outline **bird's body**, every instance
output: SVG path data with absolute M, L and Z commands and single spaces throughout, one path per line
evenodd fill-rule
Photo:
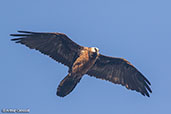
M 64 97 L 65 96 L 71 92 L 69 91 L 72 91 L 76 85 L 80 80 L 83 76 L 83 75 L 87 73 L 92 66 L 93 66 L 97 59 L 99 55 L 98 49 L 94 48 L 92 48 L 84 47 L 83 50 L 80 51 L 80 55 L 79 56 L 74 62 L 71 68 L 69 73 L 64 79 L 64 81 L 63 79 L 58 87 L 57 95 L 60 96 Z M 66 91 L 66 92 L 63 91 L 67 90 Z
M 99 55 L 99 53 L 95 51 L 94 50 L 93 52 L 94 48 L 91 48 L 85 47 L 81 52 L 79 56 L 74 63 L 72 67 L 72 73 L 74 73 L 83 75 L 87 73 L 89 69 L 93 66 L 97 59 Z M 94 52 L 95 54 L 93 57 Z
M 150 85 L 150 83 L 134 66 L 124 59 L 120 58 L 110 57 L 99 54 L 99 49 L 94 47 L 84 47 L 77 44 L 70 39 L 64 34 L 60 33 L 40 33 L 36 32 L 18 31 L 21 33 L 25 33 L 23 34 L 11 34 L 11 36 L 18 36 L 22 38 L 11 39 L 13 40 L 11 41 L 16 41 L 16 43 L 20 43 L 25 45 L 30 48 L 33 49 L 39 50 L 40 52 L 49 56 L 58 62 L 59 62 L 69 67 L 68 75 L 61 81 L 57 89 L 57 95 L 63 97 L 67 95 L 74 89 L 77 84 L 85 74 L 87 74 L 91 76 L 95 76 L 97 78 L 106 80 L 116 84 L 120 84 L 124 86 L 128 89 L 135 90 L 143 95 L 145 95 L 149 96 L 149 92 L 147 91 L 152 92 L 148 84 Z

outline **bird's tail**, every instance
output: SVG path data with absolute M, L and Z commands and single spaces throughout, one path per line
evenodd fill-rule
M 60 83 L 57 89 L 57 93 L 55 94 L 58 96 L 63 97 L 67 95 L 76 87 L 77 83 L 79 83 L 80 79 L 81 81 L 82 76 L 78 75 L 74 75 L 70 73 L 60 82 Z

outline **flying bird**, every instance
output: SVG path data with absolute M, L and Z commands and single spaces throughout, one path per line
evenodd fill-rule
M 11 36 L 18 37 L 18 38 L 11 39 L 11 40 L 24 45 L 30 48 L 30 49 L 34 49 L 39 51 L 44 54 L 47 55 L 56 61 L 65 65 L 69 67 L 68 74 L 60 83 L 57 89 L 56 95 L 62 97 L 63 97 L 69 94 L 76 86 L 80 81 L 82 77 L 86 74 L 90 76 L 109 81 L 115 84 L 120 84 L 128 89 L 137 91 L 138 92 L 145 96 L 150 96 L 148 92 L 152 93 L 152 91 L 149 87 L 150 83 L 144 75 L 140 72 L 129 62 L 125 59 L 121 58 L 106 56 L 99 53 L 99 49 L 95 47 L 84 47 L 74 42 L 66 35 L 62 33 L 50 32 L 35 32 L 21 31 L 17 31 L 21 34 L 10 34 Z

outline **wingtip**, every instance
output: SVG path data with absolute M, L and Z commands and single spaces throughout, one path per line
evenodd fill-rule
M 150 95 L 147 91 L 145 92 L 139 92 L 144 96 L 150 97 Z M 150 93 L 151 93 L 151 92 L 150 91 Z
M 23 33 L 32 33 L 34 32 L 28 31 L 19 30 L 16 32 Z
M 150 81 L 144 76 L 143 75 L 144 80 L 150 85 L 151 85 Z
M 149 97 L 150 97 L 149 93 L 146 93 L 146 96 Z
M 15 41 L 17 39 L 10 39 L 11 41 Z
M 10 34 L 10 36 L 15 36 L 17 34 Z
M 18 30 L 17 32 L 21 33 L 34 34 L 41 34 L 39 33 L 44 34 L 42 32 L 38 32 L 26 31 Z
M 17 34 L 10 34 L 10 36 L 16 37 L 29 36 L 29 35 L 34 33 L 35 34 L 34 32 L 26 31 L 19 31 L 21 30 L 17 31 L 19 33 Z M 20 33 L 21 33 L 21 34 L 20 35 Z
M 13 39 L 10 40 L 13 41 L 16 43 L 21 43 L 21 40 L 24 38 L 15 38 Z

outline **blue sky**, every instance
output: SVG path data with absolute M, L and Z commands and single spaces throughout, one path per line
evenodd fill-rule
M 4 108 L 30 109 L 30 114 L 45 114 L 49 113 L 54 114 L 102 114 L 106 113 L 129 114 L 153 114 L 170 113 L 171 97 L 170 83 L 171 79 L 170 73 L 171 55 L 170 51 L 171 49 L 170 41 L 171 43 L 171 6 L 170 8 L 171 1 L 167 0 L 118 0 L 46 0 L 0 0 L 0 28 L 1 32 L 0 37 L 0 50 L 1 54 L 0 65 L 0 88 L 1 92 L 0 97 L 0 110 Z M 35 50 L 31 50 L 23 46 L 10 41 L 11 37 L 8 35 L 11 33 L 16 33 L 17 30 L 23 30 L 47 32 L 61 32 L 66 34 L 74 41 L 84 46 L 91 46 L 100 48 L 100 53 L 111 56 L 122 57 L 128 60 L 148 78 L 152 85 L 151 87 L 153 91 L 150 98 L 145 97 L 134 91 L 130 91 L 119 85 L 117 85 L 85 75 L 73 92 L 64 98 L 56 97 L 56 89 L 61 80 L 67 75 L 68 68 L 58 63 L 46 56 L 41 54 Z

